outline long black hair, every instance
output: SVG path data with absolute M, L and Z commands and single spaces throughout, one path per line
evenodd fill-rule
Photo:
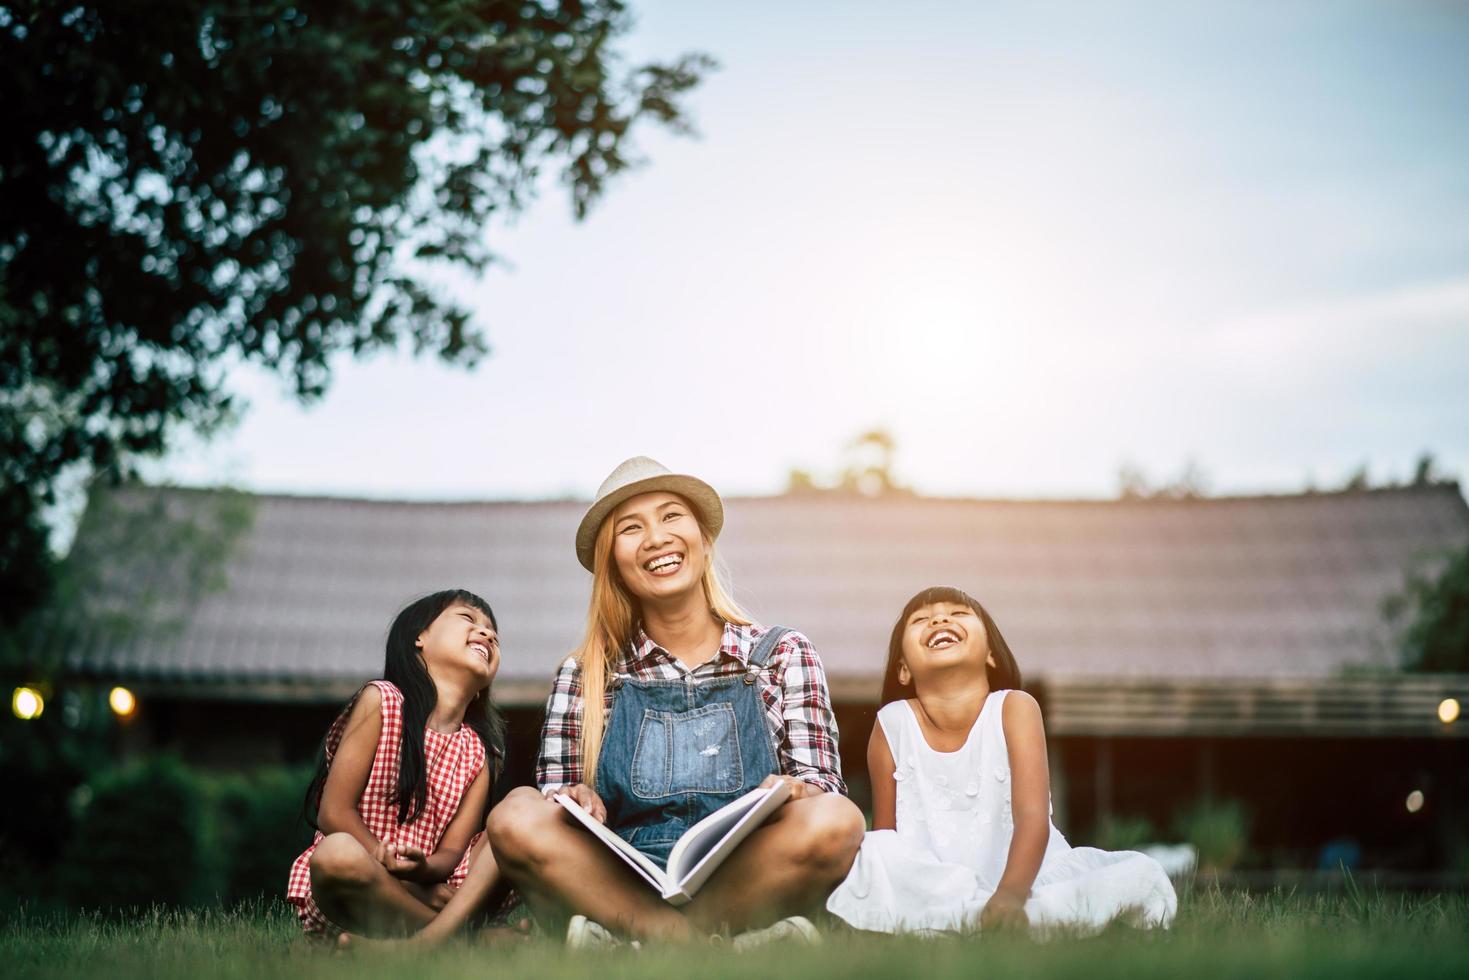
M 424 729 L 437 701 L 437 692 L 415 641 L 451 604 L 464 604 L 485 614 L 498 633 L 498 625 L 490 605 L 476 594 L 459 588 L 434 593 L 413 601 L 396 616 L 387 634 L 383 679 L 395 685 L 402 694 L 402 728 L 397 785 L 394 800 L 398 807 L 397 821 L 400 826 L 410 823 L 421 813 L 428 799 L 424 752 Z M 492 780 L 499 777 L 504 761 L 505 723 L 486 686 L 467 705 L 463 723 L 475 732 L 484 746 Z M 312 827 L 318 829 L 317 816 L 330 763 L 352 711 L 366 684 L 342 708 L 324 740 L 320 760 L 304 801 L 304 814 Z
M 902 640 L 908 618 L 919 608 L 936 603 L 948 603 L 964 605 L 973 610 L 980 619 L 985 629 L 989 648 L 995 662 L 994 666 L 986 665 L 986 673 L 991 690 L 1018 689 L 1022 683 L 1021 674 L 1009 646 L 991 616 L 976 599 L 958 588 L 943 586 L 934 586 L 922 590 L 909 600 L 893 627 L 890 639 L 881 695 L 881 704 L 916 696 L 912 683 L 902 685 L 898 679 L 902 658 Z

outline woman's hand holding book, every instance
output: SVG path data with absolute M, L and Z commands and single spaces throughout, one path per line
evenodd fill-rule
M 768 787 L 784 781 L 790 788 L 790 793 L 787 802 L 819 795 L 825 792 L 822 788 L 791 776 L 782 774 L 771 774 L 760 784 L 760 788 Z
M 564 794 L 568 796 L 576 802 L 599 822 L 605 824 L 606 818 L 606 807 L 598 794 L 589 786 L 585 784 L 580 783 L 566 786 L 547 787 L 543 789 L 543 795 L 548 799 Z

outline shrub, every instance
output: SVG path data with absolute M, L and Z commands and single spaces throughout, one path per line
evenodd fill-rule
M 196 778 L 176 757 L 162 756 L 104 772 L 79 789 L 77 826 L 58 875 L 68 903 L 75 907 L 108 908 L 161 904 L 174 905 L 191 904 L 201 899 L 201 863 L 205 850 L 201 826 L 202 808 Z
M 242 773 L 219 773 L 189 768 L 173 756 L 162 756 L 101 772 L 79 790 L 77 828 L 57 876 L 72 907 L 109 909 L 157 904 L 177 906 L 238 902 L 283 893 L 290 863 L 310 839 L 310 831 L 300 818 L 300 800 L 311 773 L 300 768 L 266 767 Z
M 1097 841 L 1096 846 L 1108 851 L 1134 850 L 1157 839 L 1157 833 L 1152 823 L 1146 817 L 1108 815 L 1100 821 L 1096 835 Z
M 211 777 L 204 782 L 210 801 L 210 845 L 219 857 L 214 863 L 219 899 L 227 905 L 283 893 L 290 864 L 311 840 L 312 832 L 301 816 L 301 800 L 311 776 L 311 768 L 262 767 L 245 773 Z
M 1197 849 L 1200 870 L 1206 872 L 1225 872 L 1235 867 L 1243 856 L 1248 845 L 1249 823 L 1245 809 L 1239 801 L 1203 799 L 1179 811 L 1173 822 L 1174 833 Z

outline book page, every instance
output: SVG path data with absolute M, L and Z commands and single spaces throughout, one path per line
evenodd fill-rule
M 557 794 L 553 798 L 635 870 L 662 895 L 669 887 L 670 879 L 656 864 L 596 819 L 584 808 L 567 794 Z
M 741 841 L 790 797 L 790 786 L 783 781 L 773 786 L 754 790 L 709 815 L 689 829 L 676 844 L 669 857 L 667 877 L 671 883 L 668 891 L 691 897 Z

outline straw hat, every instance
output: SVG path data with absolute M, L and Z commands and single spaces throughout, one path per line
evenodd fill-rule
M 711 540 L 717 538 L 723 524 L 723 510 L 720 496 L 708 484 L 692 476 L 674 474 L 665 466 L 646 456 L 637 456 L 624 461 L 604 480 L 593 503 L 582 519 L 576 534 L 576 548 L 578 559 L 589 571 L 593 570 L 595 537 L 603 521 L 623 502 L 640 494 L 656 491 L 665 491 L 677 494 L 687 499 L 696 511 L 701 525 Z

